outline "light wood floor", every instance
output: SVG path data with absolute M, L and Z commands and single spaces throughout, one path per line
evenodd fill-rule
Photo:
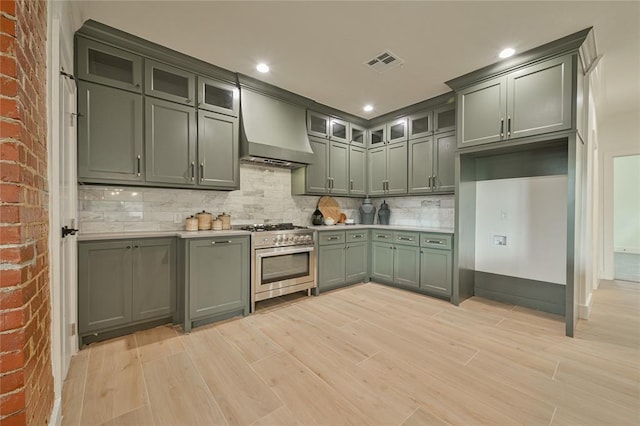
M 640 425 L 640 288 L 609 281 L 596 292 L 591 321 L 580 321 L 576 339 L 564 338 L 564 324 L 559 317 L 474 297 L 457 307 L 446 302 L 372 283 L 350 287 L 316 297 L 266 301 L 255 315 L 196 329 L 187 336 L 166 326 L 90 346 L 74 357 L 63 391 L 63 425 L 213 425 L 320 424 L 331 425 L 520 424 L 543 425 Z

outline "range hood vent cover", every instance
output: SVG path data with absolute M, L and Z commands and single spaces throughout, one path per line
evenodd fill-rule
M 383 73 L 395 68 L 404 64 L 404 60 L 403 60 L 388 50 L 385 50 L 377 55 L 373 58 L 365 62 L 366 65 L 375 71 L 379 73 Z
M 306 125 L 306 109 L 301 106 L 264 94 L 249 89 L 243 88 L 241 95 L 241 160 L 249 161 L 290 168 L 300 167 L 313 162 L 313 154 L 307 134 Z

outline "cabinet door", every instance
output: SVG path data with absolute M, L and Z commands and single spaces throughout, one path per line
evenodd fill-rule
M 407 163 L 408 159 L 407 152 L 407 142 L 396 144 L 387 146 L 387 193 L 392 194 L 407 194 Z
M 310 137 L 309 140 L 311 147 L 314 153 L 313 163 L 307 166 L 306 167 L 306 193 L 318 193 L 323 194 L 328 192 L 328 180 L 329 142 L 326 140 Z
M 189 270 L 190 312 L 192 320 L 209 316 L 248 308 L 249 274 L 249 239 L 245 237 L 231 237 L 227 239 L 222 238 L 193 240 L 189 242 Z
M 198 110 L 198 157 L 198 185 L 226 189 L 239 189 L 239 127 L 237 118 L 214 113 L 202 110 Z
M 367 153 L 368 161 L 368 178 L 367 182 L 368 186 L 368 195 L 381 195 L 385 193 L 386 183 L 386 149 L 385 145 L 377 148 L 369 149 Z
M 409 160 L 408 165 L 409 193 L 415 194 L 420 193 L 427 193 L 432 191 L 432 177 L 434 173 L 433 168 L 433 136 L 408 141 L 409 143 Z
M 370 129 L 369 134 L 369 147 L 376 147 L 381 146 L 386 144 L 386 125 L 380 125 Z
M 360 195 L 364 196 L 366 192 L 366 149 L 355 146 L 350 146 L 349 159 L 349 195 Z
M 336 118 L 330 118 L 329 123 L 329 135 L 331 140 L 339 142 L 348 143 L 350 139 L 349 129 L 350 127 L 349 123 L 343 120 Z
M 434 126 L 434 130 L 436 133 L 454 131 L 456 130 L 456 108 L 454 103 L 450 105 L 443 106 L 434 110 L 433 120 Z
M 444 296 L 451 297 L 452 269 L 452 256 L 451 251 L 425 248 L 421 248 L 421 255 L 420 280 L 420 288 Z
M 308 134 L 314 136 L 322 138 L 328 138 L 329 134 L 329 128 L 330 120 L 329 116 L 308 110 L 307 113 L 307 130 Z
M 78 244 L 78 320 L 79 334 L 114 328 L 118 326 L 126 325 L 132 321 L 132 243 L 128 240 L 117 240 L 119 241 L 82 242 Z
M 133 320 L 138 320 L 165 317 L 173 314 L 176 310 L 176 242 L 174 238 L 168 238 L 156 239 L 150 238 L 133 241 L 133 275 L 134 279 L 133 292 Z
M 145 102 L 146 108 L 145 114 L 146 118 L 145 145 L 146 159 L 145 163 L 146 181 L 151 182 L 170 183 L 183 185 L 188 184 L 195 184 L 196 125 L 195 108 L 157 99 L 146 98 Z
M 318 276 L 318 286 L 321 291 L 336 287 L 345 283 L 345 267 L 346 263 L 345 256 L 345 244 L 340 244 L 328 245 L 319 247 L 318 254 L 318 263 L 319 267 Z
M 455 159 L 456 139 L 455 132 L 435 134 L 435 154 L 434 169 L 433 190 L 439 192 L 453 192 L 455 185 Z
M 387 141 L 390 143 L 402 142 L 407 141 L 408 137 L 407 119 L 408 118 L 404 117 L 387 124 Z
M 351 136 L 350 139 L 350 143 L 355 145 L 366 146 L 367 140 L 367 130 L 362 127 L 357 125 L 351 124 L 350 127 L 350 132 Z
M 385 243 L 373 242 L 371 245 L 371 272 L 370 276 L 372 281 L 378 281 L 388 283 L 393 283 L 394 254 L 393 245 Z
M 329 192 L 333 194 L 344 195 L 349 194 L 349 145 L 335 142 L 330 142 L 329 159 L 329 171 L 330 183 Z
M 368 264 L 368 245 L 365 241 L 361 243 L 347 243 L 344 256 L 346 260 L 345 271 L 345 282 L 349 283 L 362 282 L 367 278 Z
M 158 62 L 147 59 L 145 59 L 145 94 L 152 96 L 191 106 L 195 106 L 195 75 L 187 71 Z
M 462 90 L 458 94 L 458 115 L 461 125 L 458 137 L 460 147 L 471 146 L 503 140 L 506 130 L 506 97 L 507 90 L 506 77 L 499 77 Z
M 79 79 L 86 80 L 118 88 L 141 93 L 142 89 L 142 57 L 129 52 L 94 41 L 78 37 L 77 40 L 77 71 Z
M 416 247 L 400 245 L 394 245 L 394 282 L 401 285 L 415 287 L 419 287 L 420 281 L 420 248 Z
M 507 137 L 513 138 L 571 129 L 572 103 L 572 56 L 564 56 L 519 70 L 508 75 L 507 80 Z
M 240 100 L 239 91 L 235 86 L 204 77 L 198 76 L 198 108 L 205 109 L 210 111 L 238 117 Z
M 409 140 L 431 135 L 433 132 L 433 111 L 428 111 L 413 115 L 408 118 L 408 136 Z
M 143 114 L 142 95 L 91 83 L 80 81 L 78 85 L 78 172 L 78 181 L 88 180 L 125 181 L 141 182 L 145 179 L 142 161 L 143 137 Z

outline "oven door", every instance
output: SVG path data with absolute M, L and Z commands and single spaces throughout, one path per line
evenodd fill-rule
M 256 264 L 254 282 L 255 287 L 254 292 L 259 293 L 315 281 L 315 267 L 316 261 L 314 247 L 311 246 L 283 247 L 261 249 L 257 249 L 255 253 L 255 258 Z

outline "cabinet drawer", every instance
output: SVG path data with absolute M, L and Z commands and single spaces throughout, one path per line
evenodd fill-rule
M 361 229 L 363 230 L 358 230 L 346 231 L 346 242 L 355 242 L 368 241 L 369 237 L 369 231 L 365 229 Z
M 440 249 L 451 250 L 452 246 L 452 235 L 434 234 L 423 233 L 421 235 L 420 244 L 422 247 L 426 247 Z
M 419 241 L 420 241 L 418 232 L 400 232 L 396 231 L 394 234 L 394 240 L 393 238 L 394 243 L 399 244 L 415 246 L 419 246 Z
M 343 244 L 345 240 L 345 231 L 340 231 L 338 232 L 318 232 L 318 244 L 321 246 L 326 245 L 339 244 Z
M 377 241 L 391 243 L 393 242 L 393 232 L 391 231 L 386 231 L 374 229 L 373 231 L 372 229 L 372 239 L 373 241 Z

